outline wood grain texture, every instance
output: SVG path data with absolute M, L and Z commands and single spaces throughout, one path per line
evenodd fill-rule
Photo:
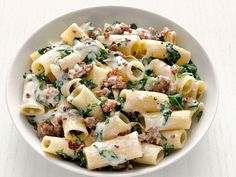
M 1 109 L 0 124 L 0 177 L 66 177 L 76 177 L 77 175 L 53 165 L 43 159 L 30 148 L 17 131 L 11 120 L 6 107 L 5 94 L 5 81 L 9 66 L 15 56 L 16 52 L 27 38 L 38 28 L 56 17 L 68 12 L 86 7 L 106 5 L 121 5 L 142 8 L 154 12 L 171 19 L 182 26 L 195 36 L 208 53 L 215 66 L 220 83 L 220 100 L 218 109 L 215 120 L 207 134 L 199 144 L 185 157 L 174 164 L 158 172 L 144 176 L 152 177 L 156 176 L 163 177 L 197 177 L 201 176 L 208 177 L 236 177 L 236 171 L 235 167 L 236 161 L 236 131 L 235 127 L 236 121 L 236 100 L 236 58 L 234 52 L 236 48 L 236 23 L 235 19 L 236 15 L 236 2 L 232 0 L 227 0 L 223 1 L 219 0 L 189 0 L 167 1 L 159 0 L 131 1 L 104 0 L 100 1 L 92 0 L 43 0 L 39 1 L 25 0 L 18 1 L 10 0 L 0 0 L 0 49 L 1 53 L 0 66 L 2 66 L 0 72 L 2 84 L 0 86 L 0 105 Z

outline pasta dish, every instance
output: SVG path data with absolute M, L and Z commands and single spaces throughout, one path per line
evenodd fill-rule
M 110 170 L 131 169 L 136 164 L 157 165 L 163 158 L 184 147 L 187 137 L 187 133 L 193 121 L 199 121 L 203 112 L 204 105 L 202 99 L 207 86 L 198 74 L 196 65 L 191 60 L 191 52 L 177 45 L 176 32 L 166 27 L 159 31 L 153 27 L 145 28 L 139 27 L 135 24 L 126 24 L 122 22 L 116 22 L 112 24 L 105 23 L 103 29 L 93 27 L 90 21 L 79 26 L 75 22 L 60 35 L 61 41 L 49 43 L 31 54 L 31 67 L 23 76 L 24 81 L 23 96 L 20 111 L 34 127 L 41 142 L 41 146 L 43 151 L 75 163 L 90 170 Z

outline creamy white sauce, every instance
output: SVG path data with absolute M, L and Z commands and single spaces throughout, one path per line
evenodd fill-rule
M 115 68 L 123 66 L 128 64 L 128 63 L 123 57 L 119 56 L 112 56 L 108 58 L 109 59 L 104 60 L 110 67 Z
M 109 164 L 110 165 L 112 166 L 116 166 L 123 163 L 127 161 L 126 157 L 123 155 L 118 155 L 108 149 L 110 148 L 105 144 L 101 142 L 97 142 L 92 145 L 97 149 L 100 155 L 106 159 Z M 107 153 L 103 153 L 103 155 L 100 154 L 100 152 L 101 154 L 103 150 L 107 150 Z M 115 154 L 115 158 L 114 156 Z
M 79 42 L 73 47 L 73 51 L 75 51 L 79 52 L 82 58 L 84 59 L 89 53 L 93 53 L 98 56 L 100 55 L 100 50 L 96 43 L 86 44 Z
M 72 103 L 72 102 L 74 98 L 74 97 L 70 95 L 67 97 L 67 101 L 70 103 Z
M 105 122 L 100 122 L 96 124 L 95 135 L 96 133 L 96 141 L 102 141 L 103 139 L 103 131 L 106 125 Z

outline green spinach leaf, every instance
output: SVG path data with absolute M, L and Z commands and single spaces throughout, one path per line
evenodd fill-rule
M 180 110 L 183 110 L 184 108 L 183 99 L 183 95 L 181 94 L 177 94 L 168 96 L 169 98 L 169 100 L 171 104 L 172 105 L 176 108 Z

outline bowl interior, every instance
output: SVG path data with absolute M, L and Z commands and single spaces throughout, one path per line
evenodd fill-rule
M 218 94 L 216 78 L 211 62 L 206 53 L 197 41 L 186 31 L 182 27 L 167 19 L 158 15 L 145 11 L 137 9 L 125 7 L 97 7 L 77 11 L 67 14 L 52 21 L 41 28 L 28 39 L 19 51 L 10 69 L 7 81 L 7 101 L 10 114 L 17 128 L 25 139 L 39 154 L 58 165 L 66 169 L 79 173 L 92 176 L 125 176 L 138 175 L 160 169 L 172 163 L 190 151 L 200 140 L 204 135 L 212 122 L 217 106 Z M 106 21 L 112 23 L 116 21 L 120 21 L 128 23 L 136 23 L 138 26 L 145 27 L 153 26 L 160 30 L 166 26 L 173 30 L 175 30 L 177 34 L 177 41 L 178 45 L 192 52 L 192 61 L 197 65 L 201 78 L 206 81 L 207 87 L 207 91 L 204 98 L 205 107 L 205 111 L 200 122 L 194 126 L 194 129 L 190 132 L 188 140 L 184 148 L 164 159 L 161 163 L 156 166 L 140 166 L 131 171 L 117 172 L 105 172 L 89 171 L 72 163 L 50 157 L 41 151 L 40 143 L 34 131 L 25 118 L 25 117 L 19 114 L 19 109 L 22 96 L 23 83 L 22 74 L 30 69 L 30 62 L 29 55 L 37 49 L 46 45 L 50 41 L 56 41 L 60 40 L 59 36 L 68 26 L 74 22 L 80 24 L 88 21 L 92 22 L 94 26 L 101 26 L 101 28 Z

